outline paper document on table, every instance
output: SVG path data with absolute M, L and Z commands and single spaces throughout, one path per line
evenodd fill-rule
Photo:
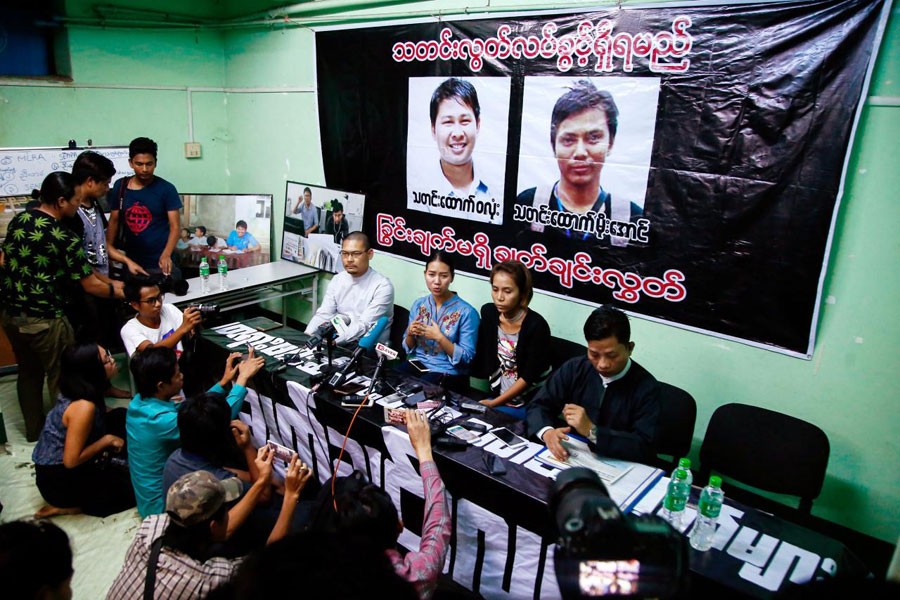
M 568 439 L 560 442 L 569 453 L 569 457 L 564 461 L 560 461 L 553 456 L 548 449 L 542 450 L 535 458 L 549 465 L 564 469 L 572 467 L 584 467 L 595 471 L 606 485 L 612 485 L 632 469 L 633 465 L 622 461 L 614 461 L 607 459 L 602 459 L 592 452 L 587 442 L 569 434 Z

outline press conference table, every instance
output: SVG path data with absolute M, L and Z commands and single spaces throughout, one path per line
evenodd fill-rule
M 282 364 L 280 357 L 293 355 L 309 337 L 287 326 L 260 333 L 238 322 L 204 330 L 202 343 L 209 373 L 219 373 L 226 354 L 251 343 L 266 360 L 267 376 L 254 378 L 255 394 L 249 395 L 242 418 L 249 423 L 257 445 L 270 438 L 296 449 L 304 460 L 313 466 L 320 483 L 326 479 L 345 442 L 348 449 L 343 456 L 346 467 L 364 470 L 371 481 L 379 482 L 398 502 L 406 529 L 399 542 L 415 548 L 421 524 L 421 484 L 416 478 L 408 441 L 397 441 L 397 428 L 386 424 L 382 406 L 361 409 L 346 440 L 345 435 L 355 410 L 340 406 L 339 398 L 330 393 L 308 394 L 310 375 L 294 367 L 274 373 Z M 452 500 L 454 526 L 448 568 L 455 581 L 488 597 L 559 598 L 552 561 L 555 527 L 547 505 L 554 482 L 535 467 L 535 459 L 509 451 L 506 476 L 489 475 L 483 460 L 485 449 L 473 445 L 461 450 L 435 447 L 434 457 Z M 732 596 L 768 598 L 790 585 L 836 574 L 865 575 L 868 570 L 843 544 L 824 535 L 728 499 L 725 504 L 712 550 L 704 553 L 690 550 L 691 580 L 709 583 Z M 523 423 L 495 410 L 476 417 L 494 426 L 502 424 L 524 435 Z M 645 494 L 651 499 L 666 482 L 659 479 Z M 697 499 L 696 488 L 687 515 L 692 521 Z M 367 360 L 358 370 L 371 373 L 374 362 Z M 410 378 L 392 374 L 388 379 L 398 383 Z
M 286 302 L 289 297 L 298 295 L 309 296 L 313 312 L 318 307 L 318 276 L 320 271 L 313 267 L 288 261 L 278 260 L 248 267 L 230 270 L 227 276 L 227 290 L 220 290 L 218 274 L 213 266 L 209 281 L 210 291 L 203 293 L 200 276 L 186 280 L 188 284 L 188 293 L 182 296 L 171 293 L 166 293 L 164 301 L 182 308 L 192 303 L 206 303 L 218 305 L 220 311 L 226 312 L 272 300 L 282 299 L 282 315 L 287 315 Z M 283 326 L 286 321 L 286 316 L 282 320 Z

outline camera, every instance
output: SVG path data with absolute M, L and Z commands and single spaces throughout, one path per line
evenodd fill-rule
M 195 308 L 204 316 L 216 314 L 220 311 L 220 307 L 216 304 L 210 303 L 192 303 L 188 305 L 188 308 Z
M 151 277 L 151 279 L 159 288 L 162 294 L 172 293 L 178 296 L 183 296 L 187 293 L 189 285 L 184 279 L 175 279 L 170 275 L 160 274 Z
M 604 596 L 614 598 L 673 598 L 684 592 L 687 580 L 688 556 L 686 540 L 668 522 L 654 515 L 624 515 L 610 497 L 599 475 L 587 468 L 574 467 L 561 472 L 554 483 L 549 504 L 559 536 L 554 558 L 556 575 L 562 597 L 568 599 Z

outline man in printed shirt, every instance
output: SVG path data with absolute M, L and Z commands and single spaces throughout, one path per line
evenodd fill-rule
M 347 477 L 340 477 L 334 484 L 335 494 L 331 495 L 331 482 L 324 483 L 318 499 L 318 508 L 311 529 L 321 531 L 332 531 L 358 537 L 364 537 L 383 547 L 397 574 L 413 584 L 420 598 L 424 600 L 433 597 L 447 554 L 450 535 L 451 517 L 444 487 L 432 455 L 430 426 L 424 411 L 406 410 L 406 425 L 411 443 L 419 462 L 424 489 L 424 514 L 419 551 L 411 551 L 403 555 L 397 550 L 397 539 L 403 527 L 389 494 L 376 485 L 368 483 L 358 471 Z

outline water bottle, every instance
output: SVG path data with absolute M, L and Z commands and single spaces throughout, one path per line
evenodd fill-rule
M 713 475 L 709 480 L 709 485 L 702 490 L 698 505 L 698 514 L 690 538 L 690 546 L 699 551 L 706 551 L 710 549 L 724 498 L 724 494 L 721 488 L 721 478 Z
M 690 486 L 687 482 L 687 474 L 684 469 L 678 467 L 675 471 L 668 485 L 667 491 L 660 516 L 670 522 L 675 529 L 680 530 L 684 513 L 690 493 Z
M 227 263 L 225 259 L 224 255 L 220 255 L 218 261 L 217 268 L 219 276 L 219 282 L 220 290 L 224 291 L 227 290 Z
M 689 458 L 684 457 L 679 459 L 677 467 L 673 471 L 671 476 L 674 478 L 676 473 L 678 469 L 683 469 L 686 474 L 686 480 L 689 491 L 693 482 L 693 478 L 691 470 L 691 462 Z
M 201 292 L 205 294 L 209 293 L 209 284 L 210 268 L 208 263 L 206 257 L 202 257 L 201 262 L 199 266 L 199 273 L 201 281 Z

